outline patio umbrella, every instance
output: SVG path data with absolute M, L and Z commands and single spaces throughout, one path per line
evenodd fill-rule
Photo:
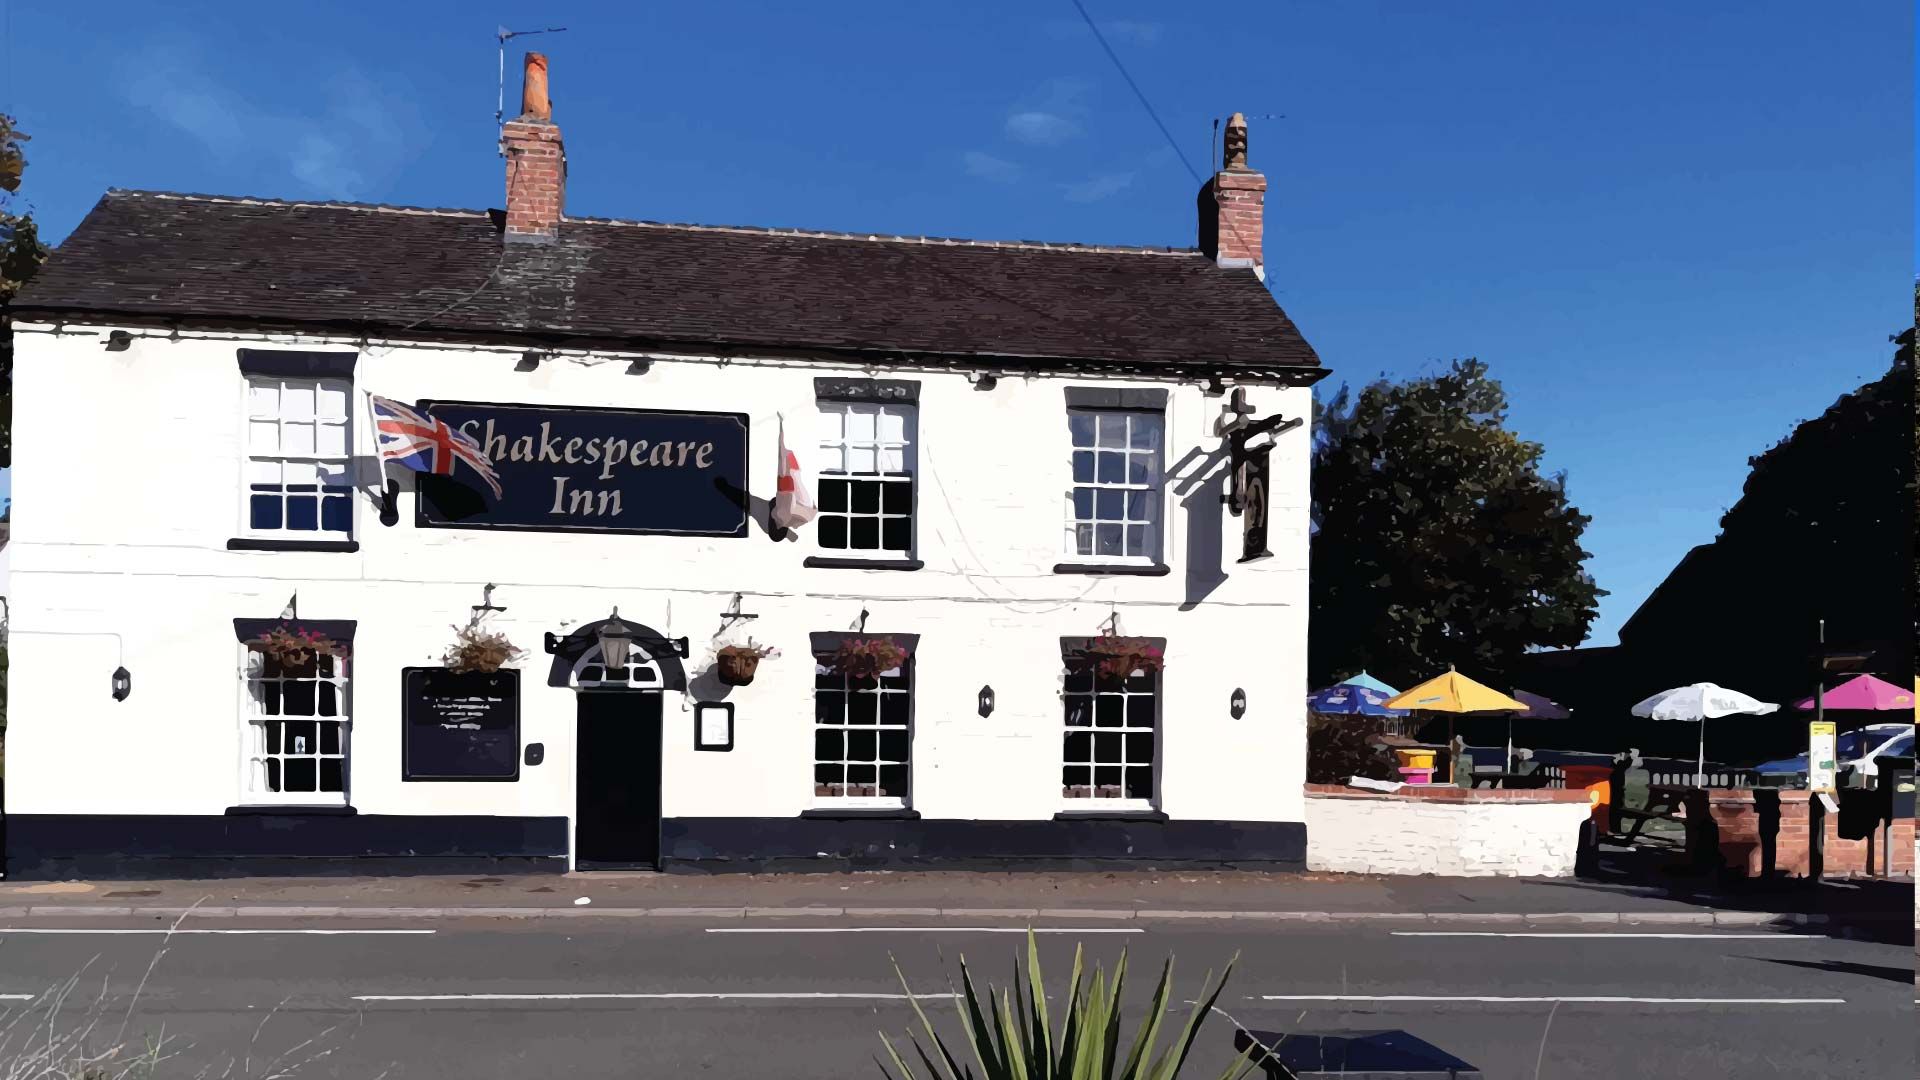
M 1452 742 L 1453 716 L 1466 713 L 1526 712 L 1528 705 L 1460 674 L 1450 667 L 1448 672 L 1420 684 L 1387 700 L 1386 707 L 1445 713 L 1449 715 L 1449 746 Z M 1453 762 L 1451 754 L 1449 760 L 1451 774 Z
M 1767 715 L 1779 710 L 1777 704 L 1762 702 L 1748 695 L 1723 688 L 1711 683 L 1698 683 L 1661 692 L 1646 699 L 1631 708 L 1632 715 L 1644 718 L 1698 722 L 1701 728 L 1695 780 L 1696 786 L 1704 786 L 1704 728 L 1706 719 L 1734 715 Z
M 1384 717 L 1400 717 L 1406 715 L 1405 711 L 1386 707 L 1384 702 L 1398 691 L 1363 673 L 1357 676 L 1310 694 L 1307 699 L 1310 710 L 1329 715 L 1354 715 Z
M 1822 704 L 1825 708 L 1846 711 L 1909 711 L 1915 708 L 1915 697 L 1912 692 L 1869 674 L 1862 674 L 1824 692 Z M 1795 708 L 1802 711 L 1814 711 L 1817 703 L 1815 697 L 1809 697 L 1795 704 Z
M 1514 719 L 1552 720 L 1565 720 L 1571 717 L 1572 711 L 1542 695 L 1522 690 L 1514 690 L 1513 699 L 1523 703 L 1527 706 L 1524 712 L 1506 712 L 1507 720 L 1506 760 L 1510 763 L 1513 759 L 1512 734 Z

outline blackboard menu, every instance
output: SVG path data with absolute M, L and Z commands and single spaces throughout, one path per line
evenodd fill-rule
M 519 671 L 505 670 L 493 673 L 456 673 L 441 667 L 403 669 L 403 779 L 409 781 L 438 780 L 516 780 L 518 775 L 519 731 Z

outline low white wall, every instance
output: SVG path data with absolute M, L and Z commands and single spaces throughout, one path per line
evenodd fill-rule
M 1565 877 L 1574 875 L 1581 826 L 1591 811 L 1587 800 L 1523 801 L 1376 796 L 1310 793 L 1305 801 L 1308 836 L 1307 867 L 1314 871 L 1404 875 Z

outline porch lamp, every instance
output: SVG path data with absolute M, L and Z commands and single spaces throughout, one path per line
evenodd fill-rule
M 626 668 L 634 635 L 630 631 L 627 624 L 618 617 L 617 606 L 598 632 L 598 644 L 603 662 L 609 670 Z
M 995 693 L 990 685 L 983 685 L 978 695 L 978 714 L 984 718 L 990 716 L 994 709 L 995 703 Z
M 1237 720 L 1244 717 L 1247 706 L 1247 694 L 1243 688 L 1235 688 L 1230 696 L 1230 714 L 1233 719 Z
M 115 701 L 124 701 L 130 694 L 130 674 L 124 666 L 118 666 L 112 674 L 111 678 L 112 696 Z

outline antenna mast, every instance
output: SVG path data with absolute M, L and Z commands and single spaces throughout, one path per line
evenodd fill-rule
M 497 28 L 496 35 L 498 43 L 498 83 L 496 113 L 496 128 L 502 128 L 504 121 L 504 48 L 507 41 L 516 37 L 566 31 L 565 27 L 553 27 L 534 30 L 514 31 L 502 26 Z

